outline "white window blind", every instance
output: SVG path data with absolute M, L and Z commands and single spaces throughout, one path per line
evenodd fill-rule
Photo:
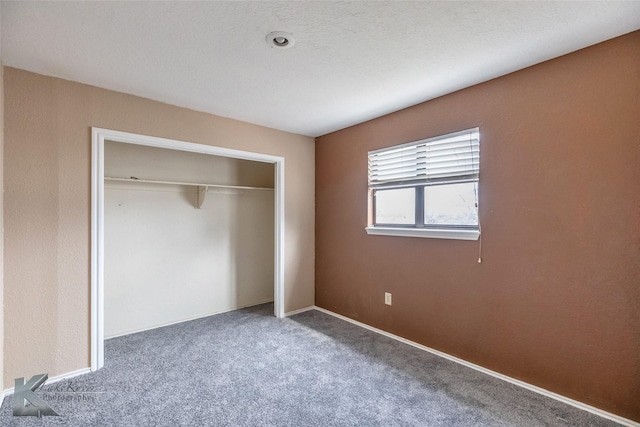
M 374 188 L 412 186 L 422 183 L 426 185 L 443 181 L 450 182 L 477 180 L 479 171 L 479 128 L 475 128 L 434 138 L 427 139 L 369 152 L 368 158 L 369 166 L 369 187 Z

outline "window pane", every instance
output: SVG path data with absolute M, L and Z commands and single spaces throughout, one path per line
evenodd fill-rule
M 424 219 L 425 225 L 478 225 L 478 219 L 476 203 L 477 197 L 477 182 L 470 182 L 468 183 L 462 183 L 428 186 L 424 188 L 424 211 L 425 215 Z
M 404 188 L 402 189 L 380 190 L 375 191 L 375 222 L 378 224 L 415 224 L 415 188 Z

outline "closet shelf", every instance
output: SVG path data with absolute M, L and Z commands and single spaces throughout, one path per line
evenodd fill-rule
M 110 177 L 105 176 L 104 179 L 108 181 L 133 182 L 157 184 L 181 185 L 198 187 L 196 208 L 200 209 L 203 203 L 209 188 L 223 188 L 245 190 L 273 191 L 274 188 L 264 187 L 229 185 L 213 184 L 203 183 L 183 182 L 171 181 L 151 180 L 134 178 Z

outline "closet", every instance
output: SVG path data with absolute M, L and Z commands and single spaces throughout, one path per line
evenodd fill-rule
M 105 267 L 104 272 L 104 295 L 105 339 L 257 304 L 273 301 L 274 277 L 274 164 L 107 141 L 105 145 L 104 238 Z

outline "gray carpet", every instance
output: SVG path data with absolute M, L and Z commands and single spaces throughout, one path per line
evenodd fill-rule
M 7 397 L 0 408 L 0 426 L 11 426 L 361 426 L 605 426 L 617 424 L 536 394 L 319 312 L 310 311 L 285 319 L 273 318 L 273 305 L 267 304 L 108 340 L 105 344 L 105 367 L 100 371 L 42 387 L 37 393 L 59 413 L 59 417 L 15 417 L 11 415 L 12 397 Z

